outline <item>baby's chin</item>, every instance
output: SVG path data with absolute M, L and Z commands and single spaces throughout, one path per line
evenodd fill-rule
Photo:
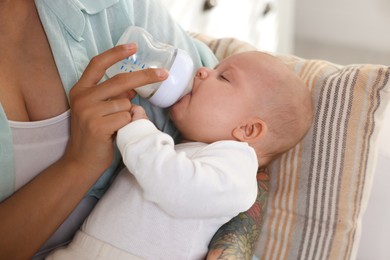
M 183 103 L 182 105 L 180 100 L 179 102 L 177 102 L 172 106 L 169 109 L 169 116 L 172 121 L 175 125 L 178 123 L 180 123 L 181 119 L 182 119 L 185 117 L 186 105 L 185 107 Z
M 183 113 L 184 112 L 182 107 L 181 107 L 179 103 L 181 101 L 179 101 L 177 102 L 169 108 L 169 116 L 172 121 L 176 124 L 177 120 L 178 122 Z
M 190 105 L 191 94 L 184 95 L 181 99 L 171 106 L 169 110 L 169 114 L 171 119 L 175 125 L 181 121 L 185 116 L 188 109 L 189 103 Z
M 178 101 L 170 107 L 171 114 L 172 113 L 182 113 L 188 106 L 190 102 L 191 96 L 191 94 L 187 94 L 184 96 Z

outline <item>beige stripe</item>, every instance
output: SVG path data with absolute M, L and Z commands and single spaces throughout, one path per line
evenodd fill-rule
M 285 177 L 284 166 L 286 164 L 287 156 L 288 155 L 284 154 L 281 159 L 279 163 L 279 169 L 280 169 L 277 176 L 275 176 L 277 180 L 277 189 L 275 190 L 274 199 L 274 208 L 277 209 L 281 209 L 280 204 L 279 206 L 280 200 L 280 195 L 284 189 L 283 184 L 283 180 Z M 275 234 L 280 234 L 280 230 L 278 230 L 278 227 L 280 227 L 280 220 L 281 210 L 279 211 L 275 211 L 273 221 L 274 222 L 273 227 Z M 280 241 L 280 236 L 279 239 L 271 241 L 271 249 L 270 253 L 271 253 L 268 257 L 268 259 L 274 259 L 274 254 L 276 250 L 275 248 L 278 241 Z
M 292 165 L 296 152 L 297 146 L 295 148 L 289 151 L 286 155 L 286 160 L 284 161 L 283 170 L 281 174 L 286 176 L 282 181 L 282 186 L 284 182 L 285 190 L 286 191 L 281 193 L 280 200 L 279 204 L 280 204 L 282 209 L 285 209 L 280 212 L 280 222 L 278 225 L 280 228 L 280 233 L 281 235 L 276 246 L 276 259 L 280 259 L 282 252 L 285 251 L 285 247 L 286 247 L 285 243 L 288 243 L 288 237 L 286 237 L 290 232 L 291 227 L 289 221 L 289 213 L 291 209 L 289 202 L 289 195 L 291 191 L 292 187 L 290 186 L 295 185 L 296 180 L 295 175 L 294 165 Z
M 234 41 L 234 39 L 227 39 L 226 43 L 226 47 L 224 52 L 223 55 L 225 57 L 230 56 L 228 55 L 232 53 L 228 53 L 229 47 Z
M 302 158 L 303 150 L 303 146 L 301 142 L 299 145 L 299 150 L 297 155 L 295 159 L 296 160 L 295 164 L 297 164 L 296 167 L 296 172 L 294 173 L 297 177 L 296 176 L 296 181 L 294 186 L 293 195 L 294 199 L 293 199 L 292 203 L 291 218 L 291 229 L 288 233 L 288 240 L 284 249 L 284 251 L 282 259 L 287 259 L 288 257 L 288 253 L 291 247 L 292 241 L 291 242 L 293 232 L 296 222 L 296 213 L 295 215 L 297 205 L 297 201 L 299 184 L 299 179 L 302 165 L 302 161 L 298 159 Z
M 272 209 L 269 216 L 269 221 L 267 229 L 269 230 L 268 237 L 266 244 L 266 249 L 267 249 L 263 257 L 264 260 L 268 260 L 272 259 L 273 250 L 274 248 L 273 244 L 275 240 L 276 239 L 273 238 L 278 237 L 276 231 L 275 224 L 276 226 L 275 222 L 277 219 L 277 211 L 278 209 L 276 205 L 277 196 L 279 192 L 279 182 L 277 181 L 275 187 L 275 189 L 272 195 L 271 209 Z M 277 172 L 280 172 L 280 163 L 284 158 L 284 156 L 280 159 L 279 164 L 279 171 Z M 277 180 L 278 180 L 279 180 L 278 176 L 276 176 Z
M 285 208 L 286 208 L 285 213 L 284 223 L 281 223 L 282 231 L 281 233 L 285 235 L 281 239 L 279 246 L 277 250 L 278 253 L 276 259 L 286 259 L 287 249 L 290 241 L 289 239 L 292 232 L 293 225 L 295 217 L 294 214 L 290 214 L 294 211 L 296 198 L 296 194 L 291 192 L 296 189 L 299 177 L 298 170 L 299 166 L 298 165 L 298 155 L 300 152 L 302 145 L 298 144 L 295 148 L 290 151 L 286 157 L 288 158 L 287 163 L 285 166 L 286 171 L 285 172 L 286 175 L 291 174 L 291 179 L 287 183 L 287 188 L 285 196 L 284 194 Z

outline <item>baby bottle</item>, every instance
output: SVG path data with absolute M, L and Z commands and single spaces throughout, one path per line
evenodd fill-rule
M 136 88 L 135 90 L 140 96 L 149 100 L 154 105 L 165 108 L 170 106 L 183 96 L 191 91 L 194 72 L 194 65 L 192 60 L 188 53 L 181 49 L 179 49 L 167 44 L 161 43 L 153 39 L 151 35 L 143 29 L 135 26 L 131 26 L 123 33 L 118 42 L 117 45 L 133 42 L 137 43 L 138 49 L 135 54 L 111 66 L 105 73 L 110 77 L 112 77 L 119 73 L 127 73 L 148 68 L 164 68 L 169 71 L 169 75 L 166 80 Z

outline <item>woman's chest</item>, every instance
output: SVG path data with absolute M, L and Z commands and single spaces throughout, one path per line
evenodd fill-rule
M 45 34 L 42 28 L 34 31 L 34 36 L 3 38 L 0 42 L 0 83 L 0 101 L 9 120 L 20 121 L 35 121 L 49 118 L 64 112 L 68 107 L 66 95 L 64 90 Z

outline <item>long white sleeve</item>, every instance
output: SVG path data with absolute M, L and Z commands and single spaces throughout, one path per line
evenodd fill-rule
M 125 164 L 129 170 L 135 177 L 144 191 L 144 197 L 148 200 L 156 203 L 169 214 L 176 217 L 195 218 L 201 218 L 233 216 L 250 208 L 256 199 L 257 191 L 256 175 L 258 162 L 254 150 L 245 143 L 230 141 L 217 142 L 209 145 L 196 143 L 192 147 L 196 147 L 196 152 L 185 152 L 185 150 L 191 149 L 191 144 L 183 151 L 176 151 L 173 139 L 168 135 L 161 132 L 148 120 L 138 120 L 118 130 L 117 143 Z

